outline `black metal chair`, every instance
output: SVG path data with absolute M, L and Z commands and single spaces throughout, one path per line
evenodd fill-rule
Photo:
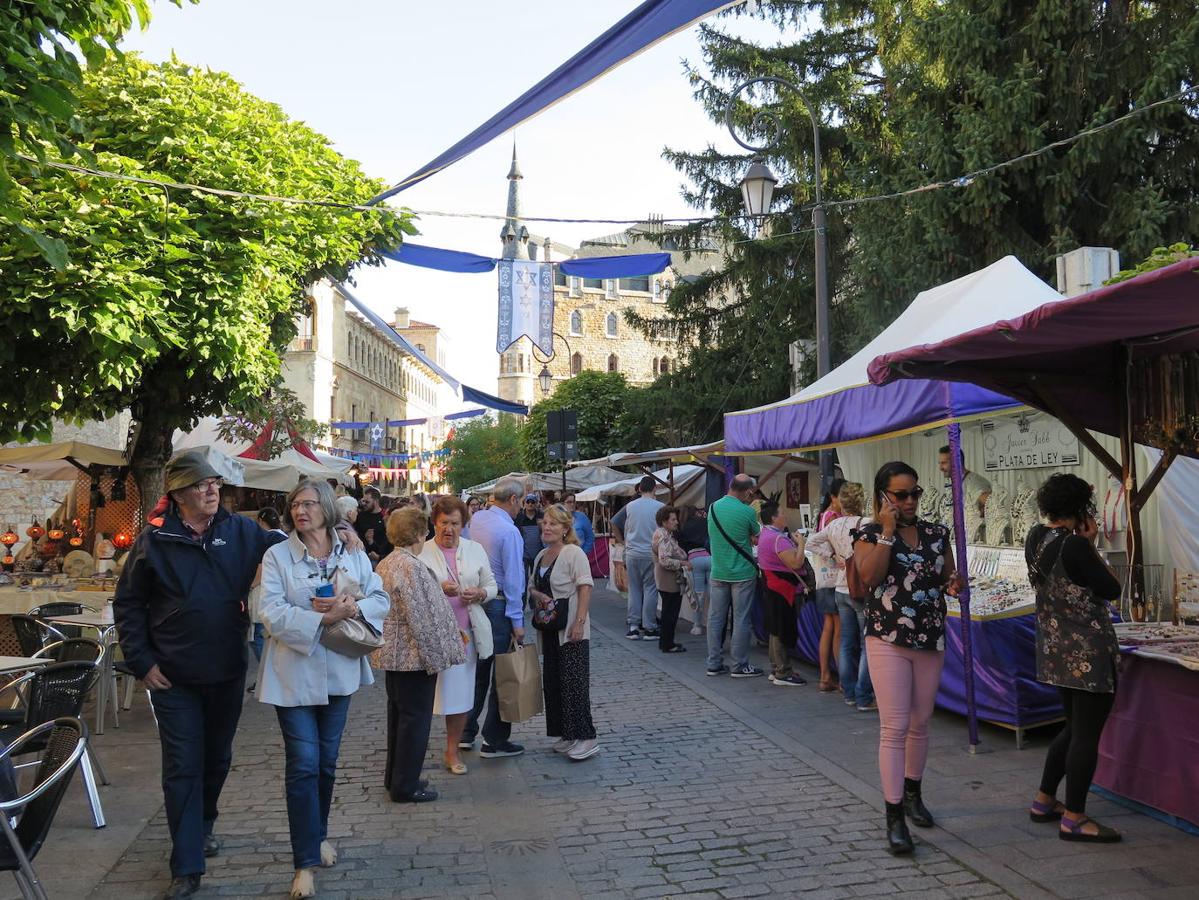
M 48 896 L 32 866 L 32 862 L 44 843 L 75 769 L 87 750 L 87 728 L 79 718 L 61 717 L 41 724 L 20 736 L 0 754 L 0 758 L 31 752 L 28 745 L 37 744 L 45 750 L 37 766 L 36 784 L 25 795 L 0 802 L 0 822 L 7 840 L 0 843 L 0 871 L 12 871 L 22 896 L 28 900 L 48 900 Z M 10 820 L 16 818 L 15 827 Z
M 23 656 L 32 657 L 46 645 L 47 629 L 45 624 L 32 616 L 21 614 L 12 614 L 10 620 Z
M 78 615 L 84 612 L 97 612 L 98 610 L 94 607 L 78 603 L 63 601 L 55 601 L 32 608 L 26 614 L 32 617 L 43 620 L 57 616 Z M 82 626 L 66 624 L 54 624 L 49 627 L 66 638 L 77 638 L 82 636 Z
M 101 672 L 95 662 L 72 661 L 52 663 L 0 687 L 0 695 L 9 690 L 14 690 L 23 702 L 23 721 L 14 723 L 0 722 L 0 740 L 8 742 L 40 725 L 62 717 L 79 718 L 87 694 L 93 689 Z M 106 824 L 96 782 L 97 771 L 102 784 L 109 784 L 102 768 L 89 750 L 85 748 L 82 761 L 84 783 L 95 826 L 100 829 Z M 46 736 L 40 739 L 31 738 L 20 752 L 27 753 L 39 752 L 45 749 Z
M 104 651 L 103 647 L 99 642 L 89 638 L 78 637 L 55 642 L 46 645 L 39 651 L 32 655 L 36 658 L 44 658 L 59 662 L 83 661 L 99 664 Z

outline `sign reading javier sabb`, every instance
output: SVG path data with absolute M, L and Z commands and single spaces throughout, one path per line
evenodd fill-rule
M 1062 423 L 1050 417 L 1022 415 L 1018 418 L 986 421 L 982 423 L 984 449 L 984 464 L 987 471 L 1011 470 L 1080 465 L 1078 440 Z

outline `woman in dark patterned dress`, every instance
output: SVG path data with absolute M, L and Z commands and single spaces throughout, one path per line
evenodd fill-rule
M 1059 838 L 1070 841 L 1112 843 L 1121 840 L 1120 833 L 1085 816 L 1085 803 L 1097 763 L 1100 735 L 1114 702 L 1119 650 L 1107 603 L 1120 597 L 1121 585 L 1093 546 L 1097 531 L 1092 486 L 1072 474 L 1054 474 L 1042 485 L 1037 494 L 1038 507 L 1048 524 L 1033 526 L 1027 538 L 1025 551 L 1030 580 L 1037 592 L 1037 680 L 1059 687 L 1067 723 L 1048 749 L 1039 792 L 1029 811 L 1033 822 L 1060 821 Z M 1065 804 L 1057 801 L 1056 792 L 1064 777 L 1066 784 Z
M 928 724 L 932 713 L 944 659 L 945 593 L 956 594 L 958 581 L 947 527 L 916 518 L 922 492 L 916 471 L 902 461 L 882 465 L 875 478 L 874 521 L 857 532 L 853 559 L 859 577 L 866 588 L 866 651 L 880 715 L 879 766 L 886 807 L 888 850 L 893 854 L 911 853 L 914 848 L 905 818 L 924 828 L 935 824 L 921 797 L 921 783 L 928 752 Z

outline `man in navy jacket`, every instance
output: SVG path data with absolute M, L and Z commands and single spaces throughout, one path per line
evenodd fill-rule
M 139 536 L 125 564 L 115 597 L 115 619 L 125 660 L 150 690 L 162 748 L 162 782 L 173 849 L 171 859 L 172 882 L 164 897 L 183 898 L 195 894 L 205 869 L 205 858 L 219 854 L 220 844 L 213 833 L 219 796 L 231 764 L 232 744 L 242 707 L 247 660 L 247 597 L 266 549 L 282 537 L 259 528 L 253 521 L 220 508 L 221 476 L 201 450 L 179 453 L 166 466 L 166 487 L 170 503 L 161 526 L 148 526 Z

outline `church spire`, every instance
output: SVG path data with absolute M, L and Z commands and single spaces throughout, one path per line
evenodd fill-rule
M 523 177 L 518 164 L 515 142 L 514 141 L 511 166 L 507 177 L 509 183 L 506 219 L 500 233 L 503 250 L 502 257 L 506 259 L 529 259 L 528 248 L 529 232 L 520 220 L 519 184 Z

